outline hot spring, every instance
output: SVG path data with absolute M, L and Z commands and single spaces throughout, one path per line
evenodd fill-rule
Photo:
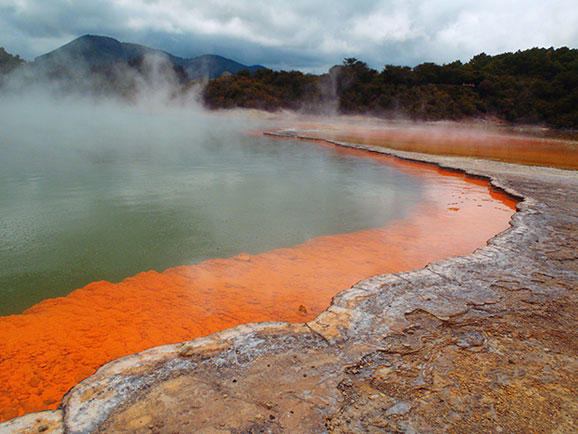
M 2 100 L 0 107 L 0 316 L 0 421 L 35 410 L 55 408 L 65 391 L 109 360 L 154 346 L 187 340 L 249 321 L 308 321 L 327 308 L 333 295 L 372 275 L 422 267 L 432 260 L 470 252 L 507 227 L 515 203 L 483 182 L 423 164 L 403 162 L 389 157 L 317 143 L 269 138 L 252 132 L 272 128 L 272 123 L 246 116 L 208 114 L 197 110 L 40 100 Z
M 119 281 L 144 270 L 162 271 L 170 267 L 198 263 L 209 258 L 228 257 L 244 252 L 254 254 L 302 243 L 311 238 L 383 226 L 392 220 L 405 218 L 412 204 L 420 201 L 421 181 L 399 170 L 368 159 L 340 155 L 338 150 L 312 146 L 302 142 L 278 140 L 246 134 L 242 130 L 259 128 L 259 123 L 222 118 L 187 110 L 157 110 L 59 105 L 32 112 L 4 109 L 0 115 L 1 146 L 0 175 L 0 315 L 19 313 L 42 299 L 62 296 L 95 280 Z

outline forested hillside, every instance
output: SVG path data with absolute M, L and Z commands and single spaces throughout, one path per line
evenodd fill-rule
M 5 51 L 4 47 L 0 47 L 0 74 L 4 74 L 10 72 L 16 68 L 25 62 L 18 56 L 13 55 Z
M 514 123 L 538 124 L 559 128 L 578 129 L 578 50 L 566 48 L 538 48 L 493 56 L 481 53 L 465 64 L 458 61 L 443 65 L 424 63 L 414 67 L 386 65 L 379 71 L 354 58 L 350 58 L 321 75 L 307 74 L 297 71 L 275 71 L 258 66 L 231 74 L 234 68 L 223 69 L 217 64 L 204 63 L 187 73 L 186 66 L 171 62 L 159 69 L 158 65 L 152 67 L 140 57 L 113 57 L 109 63 L 85 60 L 105 51 L 99 46 L 99 50 L 82 51 L 82 56 L 67 53 L 67 62 L 35 62 L 28 64 L 0 48 L 0 78 L 21 65 L 23 86 L 51 79 L 61 84 L 63 90 L 89 92 L 97 94 L 114 94 L 127 99 L 142 91 L 142 83 L 151 88 L 157 87 L 156 81 L 167 81 L 167 75 L 176 86 L 175 93 L 183 92 L 192 76 L 212 77 L 222 74 L 219 78 L 211 79 L 205 87 L 202 96 L 205 105 L 210 108 L 254 108 L 268 110 L 288 109 L 316 113 L 368 114 L 386 117 L 402 117 L 419 120 L 455 120 L 475 118 L 499 119 Z M 84 36 L 54 52 L 58 53 L 89 38 L 92 43 L 111 38 Z M 235 63 L 234 67 L 243 66 L 218 56 L 201 56 L 190 61 L 213 59 Z M 134 44 L 123 44 L 111 39 L 117 46 L 134 48 Z M 78 71 L 77 65 L 93 65 Z M 177 58 L 167 53 L 168 58 Z
M 367 113 L 384 116 L 404 116 L 414 119 L 436 120 L 481 117 L 494 117 L 517 123 L 538 123 L 561 128 L 578 128 L 578 50 L 564 47 L 557 49 L 534 48 L 529 50 L 491 56 L 481 53 L 465 64 L 458 61 L 443 65 L 424 63 L 414 67 L 387 65 L 380 71 L 369 68 L 367 64 L 354 58 L 346 59 L 342 65 L 333 67 L 327 74 L 315 75 L 282 71 L 260 70 L 251 75 L 247 70 L 234 75 L 211 80 L 204 92 L 204 101 L 209 108 L 243 107 L 270 110 L 281 109 L 302 109 L 308 111 L 318 111 L 333 107 L 342 114 Z

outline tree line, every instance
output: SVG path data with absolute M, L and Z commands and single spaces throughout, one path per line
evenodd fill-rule
M 7 52 L 4 47 L 0 47 L 0 74 L 5 74 L 9 73 L 18 67 L 26 63 L 17 55 L 13 55 Z
M 239 107 L 269 110 L 286 109 L 316 112 L 331 109 L 343 114 L 369 114 L 388 117 L 401 116 L 418 120 L 457 120 L 480 117 L 498 118 L 514 123 L 537 123 L 559 128 L 578 129 L 578 49 L 562 48 L 537 48 L 492 56 L 481 53 L 466 63 L 458 61 L 442 65 L 423 63 L 414 67 L 387 65 L 380 71 L 370 68 L 366 63 L 354 58 L 346 58 L 342 65 L 334 66 L 326 74 L 316 75 L 292 71 L 261 70 L 251 74 L 247 71 L 211 80 L 203 91 L 203 101 L 210 108 L 228 108 Z
M 540 124 L 557 128 L 578 129 L 578 49 L 558 48 L 537 48 L 492 56 L 483 53 L 475 56 L 467 63 L 457 61 L 443 65 L 427 62 L 414 67 L 387 65 L 380 71 L 370 68 L 365 62 L 350 57 L 323 74 L 308 74 L 297 71 L 276 71 L 264 69 L 251 73 L 247 70 L 203 82 L 202 101 L 210 109 L 243 107 L 273 111 L 281 109 L 295 110 L 313 113 L 368 114 L 385 117 L 402 117 L 418 120 L 458 120 L 472 118 L 484 118 L 499 119 L 514 123 Z M 104 67 L 93 67 L 87 70 L 74 65 L 58 64 L 41 70 L 0 48 L 0 88 L 4 75 L 21 69 L 24 85 L 37 82 L 38 75 L 62 84 L 63 92 L 72 90 L 90 92 L 96 95 L 111 94 L 130 99 L 137 93 L 141 84 L 154 87 L 159 78 L 159 70 L 154 75 L 140 57 Z M 175 93 L 185 92 L 196 83 L 189 81 L 181 66 L 165 65 L 160 73 L 171 76 L 171 82 L 176 85 Z

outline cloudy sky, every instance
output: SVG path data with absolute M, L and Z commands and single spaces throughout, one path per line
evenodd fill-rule
M 0 0 L 0 46 L 28 60 L 58 47 L 83 34 L 96 34 L 110 36 L 125 42 L 134 42 L 165 50 L 182 57 L 192 57 L 203 54 L 219 54 L 247 64 L 262 64 L 275 69 L 297 69 L 319 73 L 349 57 L 355 57 L 380 70 L 385 64 L 414 65 L 428 61 L 445 63 L 458 59 L 465 61 L 482 52 L 492 54 L 534 47 L 578 47 L 578 8 L 574 0 L 251 0 Z

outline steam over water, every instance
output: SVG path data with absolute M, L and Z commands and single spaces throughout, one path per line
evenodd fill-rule
M 153 103 L 135 108 L 107 103 L 95 106 L 78 101 L 4 100 L 0 104 L 0 314 L 18 313 L 40 301 L 21 315 L 0 316 L 0 422 L 29 412 L 56 408 L 66 391 L 108 361 L 155 346 L 185 341 L 248 322 L 273 321 L 308 322 L 328 307 L 333 295 L 369 276 L 419 268 L 436 259 L 469 253 L 506 228 L 516 202 L 490 189 L 487 182 L 424 164 L 404 162 L 391 157 L 317 143 L 271 139 L 247 131 L 275 128 L 270 124 L 239 117 L 210 115 L 191 109 L 157 109 Z M 53 298 L 76 290 L 65 298 Z
M 145 270 L 161 271 L 174 266 L 198 263 L 208 258 L 228 257 L 244 252 L 254 254 L 281 247 L 290 247 L 315 237 L 383 226 L 393 219 L 404 219 L 412 205 L 420 200 L 420 180 L 373 160 L 340 154 L 339 150 L 293 141 L 276 140 L 244 133 L 264 126 L 258 121 L 211 115 L 193 109 L 137 108 L 119 105 L 18 100 L 3 100 L 0 104 L 0 315 L 19 313 L 42 299 L 64 295 L 93 281 L 104 280 L 115 282 Z

